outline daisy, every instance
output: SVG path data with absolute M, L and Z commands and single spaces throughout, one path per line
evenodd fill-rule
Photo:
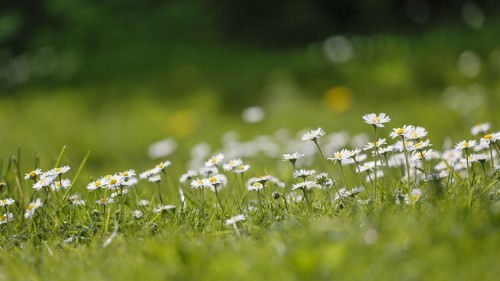
M 346 190 L 346 188 L 341 188 L 336 194 L 334 200 L 338 200 L 340 198 L 354 197 L 356 195 L 360 193 L 364 189 L 361 187 L 356 187 L 350 190 Z
M 458 150 L 467 150 L 467 149 L 475 146 L 476 145 L 476 141 L 475 140 L 471 140 L 467 141 L 464 140 L 456 144 L 455 149 Z
M 303 190 L 314 188 L 320 188 L 322 187 L 312 181 L 306 181 L 298 183 L 292 185 L 292 190 L 300 189 Z
M 428 134 L 425 128 L 421 127 L 415 127 L 411 126 L 408 130 L 408 132 L 404 134 L 404 138 L 407 140 L 411 140 L 418 139 L 425 137 Z
M 4 199 L 0 200 L 0 207 L 3 207 L 11 205 L 15 203 L 15 200 L 11 198 L 6 198 L 8 199 Z
M 293 172 L 292 176 L 293 178 L 297 178 L 299 177 L 304 179 L 315 174 L 317 172 L 314 170 L 310 170 L 300 169 L 302 170 L 297 170 Z
M 211 167 L 219 165 L 223 160 L 224 159 L 224 155 L 222 153 L 218 153 L 210 158 L 209 160 L 205 162 L 205 166 L 207 167 Z
M 304 157 L 304 154 L 296 152 L 295 152 L 291 154 L 283 154 L 282 157 L 283 161 L 289 161 L 293 164 L 295 164 L 295 163 L 299 158 Z
M 71 181 L 68 179 L 63 179 L 59 181 L 55 181 L 50 185 L 51 189 L 51 190 L 56 191 L 60 190 L 62 188 L 67 189 L 71 185 Z
M 2 215 L 0 215 L 0 224 L 4 224 L 8 222 L 13 220 L 14 217 L 12 213 L 8 212 Z
M 427 147 L 432 146 L 429 139 L 425 140 L 427 141 L 420 141 L 413 144 L 407 147 L 407 150 L 410 151 L 420 150 Z
M 134 213 L 134 218 L 137 219 L 137 220 L 142 218 L 144 214 L 139 210 L 135 210 Z
M 420 189 L 412 189 L 409 195 L 405 197 L 405 204 L 409 205 L 410 204 L 418 202 L 420 200 L 422 193 Z
M 412 154 L 411 159 L 412 162 L 415 162 L 419 160 L 425 160 L 429 159 L 434 156 L 433 155 L 434 151 L 431 149 L 427 150 L 422 150 L 416 151 Z
M 159 172 L 158 169 L 150 169 L 148 170 L 147 170 L 139 175 L 140 179 L 146 179 Z
M 35 213 L 36 209 L 42 206 L 42 203 L 40 199 L 39 198 L 32 202 L 27 206 L 26 211 L 24 215 L 25 219 L 27 219 L 32 218 Z
M 390 134 L 389 136 L 394 139 L 394 138 L 399 137 L 403 137 L 410 132 L 413 128 L 413 126 L 409 125 L 405 125 L 401 128 L 394 128 Z
M 249 170 L 250 169 L 250 165 L 246 164 L 242 165 L 240 165 L 236 167 L 235 166 L 234 172 L 237 173 L 243 173 Z
M 358 165 L 357 172 L 362 173 L 360 172 L 371 171 L 375 168 L 375 162 L 373 161 L 368 161 L 370 162 L 366 162 L 359 166 Z
M 205 177 L 207 177 L 214 174 L 218 174 L 219 172 L 218 168 L 215 166 L 209 167 L 205 166 L 201 168 L 200 167 L 199 174 Z
M 149 205 L 150 203 L 150 201 L 145 199 L 140 199 L 142 200 L 139 200 L 137 204 L 140 206 L 143 206 L 144 207 Z
M 381 147 L 379 146 L 384 145 L 386 144 L 386 140 L 385 138 L 381 138 L 377 141 L 373 142 L 368 142 L 363 149 L 365 150 L 369 150 L 371 149 Z
M 386 147 L 379 147 L 378 152 L 378 154 L 383 155 L 388 154 L 386 153 L 393 152 L 395 150 L 393 145 L 390 145 Z
M 260 190 L 264 188 L 264 185 L 261 183 L 257 181 L 256 181 L 252 183 L 247 185 L 248 190 L 251 191 L 256 191 Z
M 90 191 L 95 190 L 99 188 L 103 187 L 103 182 L 101 180 L 97 180 L 92 182 L 87 185 L 87 189 Z
M 111 195 L 111 198 L 113 198 L 117 196 L 121 196 L 128 193 L 129 191 L 129 189 L 116 189 L 115 192 L 114 191 Z
M 211 176 L 206 180 L 208 180 L 207 183 L 209 183 L 210 186 L 213 186 L 218 185 L 223 183 L 224 179 L 223 175 L 219 174 Z
M 157 165 L 156 165 L 154 169 L 158 170 L 159 172 L 163 172 L 165 168 L 171 165 L 171 162 L 169 161 L 164 161 L 166 162 L 162 162 Z
M 155 213 L 159 213 L 163 211 L 167 211 L 171 209 L 173 209 L 177 208 L 173 205 L 161 205 L 159 206 L 157 207 L 159 208 L 155 208 L 154 211 Z
M 33 189 L 34 189 L 37 191 L 43 188 L 50 186 L 53 182 L 55 178 L 55 175 L 49 175 L 43 174 L 39 177 L 41 178 L 33 185 Z
M 131 169 L 127 171 L 125 171 L 120 173 L 120 176 L 122 176 L 126 179 L 130 179 L 136 176 L 136 174 L 135 170 Z
M 237 222 L 245 220 L 245 218 L 243 214 L 241 214 L 236 216 L 229 218 L 231 219 L 226 220 L 226 225 L 236 224 Z
M 227 163 L 223 164 L 223 170 L 228 172 L 233 170 L 234 168 L 238 166 L 243 165 L 243 161 L 242 160 L 238 158 L 239 159 L 235 159 L 231 160 Z
M 46 172 L 47 175 L 51 175 L 58 176 L 63 174 L 70 170 L 70 167 L 68 166 L 62 166 L 64 167 L 60 167 L 54 168 Z
M 75 194 L 76 195 L 73 195 L 69 197 L 70 203 L 76 206 L 81 206 L 85 205 L 85 201 L 79 198 L 79 196 Z
M 316 184 L 320 185 L 324 187 L 329 187 L 333 186 L 333 182 L 330 178 L 327 173 L 319 173 L 315 178 L 315 180 Z
M 114 203 L 114 202 L 113 198 L 102 198 L 98 200 L 95 203 L 99 205 L 105 205 L 103 206 L 110 204 Z
M 364 119 L 365 123 L 373 125 L 375 127 L 384 127 L 384 123 L 386 123 L 390 121 L 390 118 L 384 113 L 380 113 L 378 116 L 374 113 L 370 113 L 372 114 L 365 114 L 363 117 L 363 121 Z
M 481 123 L 476 125 L 471 128 L 471 134 L 475 136 L 475 135 L 482 134 L 486 133 L 490 128 L 490 124 L 488 123 Z
M 160 182 L 161 180 L 161 176 L 160 174 L 157 174 L 150 176 L 148 179 L 149 182 Z
M 34 170 L 30 172 L 25 175 L 24 179 L 34 179 L 38 176 L 42 174 L 42 173 L 41 169 L 38 169 Z
M 179 180 L 181 184 L 182 183 L 186 183 L 185 182 L 192 179 L 198 175 L 198 173 L 196 171 L 192 170 L 188 170 L 186 173 L 181 176 Z
M 336 152 L 332 155 L 334 156 L 326 159 L 333 161 L 334 163 L 339 162 L 341 163 L 344 160 L 348 159 L 350 157 L 347 150 L 346 149 L 342 149 L 344 150 Z
M 488 155 L 484 154 L 472 154 L 470 155 L 469 156 L 469 162 L 471 163 L 478 162 L 482 164 L 484 164 L 486 161 L 488 157 Z
M 325 135 L 325 133 L 322 128 L 319 128 L 315 130 L 312 130 L 304 134 L 301 139 L 304 141 L 310 140 L 315 141 L 321 137 Z
M 113 175 L 107 180 L 106 184 L 107 188 L 112 189 L 116 189 L 124 185 L 124 177 L 119 175 Z
M 196 178 L 198 179 L 191 180 L 191 187 L 195 189 L 200 188 L 206 187 L 209 183 L 207 183 L 207 179 L 202 179 Z

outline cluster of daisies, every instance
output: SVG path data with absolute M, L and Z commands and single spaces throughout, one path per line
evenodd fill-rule
M 290 183 L 269 175 L 250 177 L 248 172 L 251 167 L 238 157 L 231 157 L 229 161 L 225 161 L 225 154 L 219 153 L 211 156 L 198 168 L 189 170 L 179 178 L 179 196 L 184 208 L 186 204 L 183 188 L 202 191 L 207 189 L 215 193 L 220 208 L 225 211 L 219 193 L 223 187 L 229 187 L 229 177 L 235 178 L 230 189 L 243 188 L 250 192 L 256 191 L 259 205 L 262 207 L 261 197 L 265 196 L 261 192 L 264 188 L 273 189 L 272 198 L 276 199 L 283 198 L 287 210 L 289 202 L 312 204 L 309 196 L 315 189 L 322 190 L 324 200 L 315 203 L 319 208 L 329 204 L 345 206 L 347 201 L 365 204 L 385 198 L 392 198 L 396 204 L 415 204 L 423 199 L 427 191 L 423 183 L 433 181 L 448 186 L 457 183 L 469 188 L 482 177 L 481 182 L 487 182 L 495 178 L 500 169 L 499 148 L 500 132 L 492 132 L 489 123 L 480 124 L 471 128 L 472 139 L 461 141 L 443 151 L 433 150 L 426 128 L 410 125 L 394 128 L 387 133 L 387 138 L 377 136 L 391 119 L 384 113 L 377 114 L 371 113 L 363 116 L 363 120 L 374 128 L 374 137 L 358 146 L 346 145 L 333 152 L 328 144 L 338 139 L 332 138 L 324 144 L 320 139 L 328 137 L 322 128 L 304 132 L 301 138 L 302 143 L 310 145 L 303 150 L 291 153 L 281 154 L 281 159 L 292 164 L 293 171 L 290 175 Z M 96 193 L 95 204 L 105 207 L 118 201 L 123 205 L 125 195 L 142 180 L 157 184 L 158 188 L 154 198 L 158 198 L 159 204 L 153 209 L 155 213 L 176 209 L 176 205 L 164 204 L 160 182 L 171 162 L 165 161 L 137 175 L 133 169 L 104 176 L 89 183 L 86 188 L 89 192 Z M 24 179 L 32 183 L 34 193 L 32 202 L 28 203 L 24 210 L 24 219 L 30 219 L 36 214 L 36 210 L 47 204 L 49 198 L 54 198 L 59 205 L 69 202 L 73 207 L 85 205 L 85 201 L 72 191 L 73 183 L 63 176 L 71 169 L 68 165 L 44 171 L 36 169 L 26 174 Z M 4 207 L 4 213 L 0 215 L 0 225 L 14 220 L 14 213 L 10 208 L 17 203 L 13 198 L 0 199 L 0 207 Z M 142 218 L 151 200 L 139 199 L 133 214 L 136 219 Z M 236 226 L 237 222 L 245 219 L 243 214 L 227 219 L 226 224 Z M 309 163 L 305 159 L 311 155 L 322 158 L 322 166 L 315 162 Z M 322 167 L 323 171 L 301 168 L 311 164 L 317 167 Z M 3 181 L 0 185 L 0 191 L 7 185 Z M 260 146 L 265 147 L 260 137 Z M 237 195 L 244 196 L 240 191 Z

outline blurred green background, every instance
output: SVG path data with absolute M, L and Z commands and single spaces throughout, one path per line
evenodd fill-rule
M 293 134 L 302 128 L 324 127 L 328 132 L 343 130 L 356 133 L 369 131 L 361 120 L 362 113 L 385 112 L 392 117 L 394 127 L 409 124 L 425 126 L 438 149 L 448 135 L 454 139 L 468 137 L 468 127 L 488 120 L 496 130 L 500 121 L 496 112 L 500 97 L 500 5 L 498 1 L 427 1 L 423 0 L 345 1 L 230 1 L 198 0 L 178 1 L 86 0 L 42 0 L 38 1 L 1 1 L 0 6 L 0 154 L 4 161 L 20 147 L 28 170 L 34 166 L 36 154 L 49 167 L 63 145 L 68 145 L 67 160 L 75 164 L 89 150 L 93 151 L 87 167 L 93 175 L 129 168 L 144 169 L 152 162 L 147 153 L 150 144 L 166 138 L 175 139 L 178 149 L 170 157 L 180 162 L 190 159 L 189 148 L 205 140 L 216 150 L 225 131 L 237 131 L 244 140 L 260 134 L 272 134 L 280 128 L 288 128 Z M 264 119 L 245 121 L 240 113 L 252 105 L 265 112 Z

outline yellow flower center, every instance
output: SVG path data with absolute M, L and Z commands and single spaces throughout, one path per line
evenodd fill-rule
M 490 134 L 486 134 L 485 136 L 484 134 L 484 139 L 487 140 L 492 140 L 493 136 Z
M 31 203 L 30 203 L 27 208 L 28 212 L 29 211 L 35 208 L 35 204 Z
M 54 169 L 56 173 L 59 173 L 61 170 L 61 168 L 56 168 Z
M 157 169 L 158 168 L 162 169 L 164 166 L 164 165 L 165 164 L 161 163 L 157 165 Z
M 130 174 L 127 172 L 123 172 L 122 175 L 126 177 Z
M 245 168 L 245 166 L 243 165 L 241 165 L 236 168 L 239 170 L 244 170 Z
M 209 179 L 211 183 L 217 182 L 217 178 L 216 177 L 212 177 Z
M 109 182 L 110 184 L 114 184 L 117 183 L 117 179 L 116 178 L 112 178 Z
M 419 195 L 418 194 L 414 194 L 413 196 L 412 194 L 412 200 L 415 202 L 419 200 Z
M 28 174 L 29 176 L 29 178 L 35 178 L 37 175 L 38 174 L 34 171 L 32 171 Z
M 404 129 L 403 128 L 399 128 L 396 130 L 396 134 L 398 135 L 402 135 L 404 133 Z
M 379 123 L 380 122 L 380 118 L 378 117 L 373 117 L 372 120 L 373 123 Z

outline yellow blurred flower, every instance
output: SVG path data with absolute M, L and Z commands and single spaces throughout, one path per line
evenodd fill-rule
M 346 111 L 351 108 L 353 102 L 353 98 L 351 90 L 347 87 L 343 86 L 339 86 L 328 89 L 324 96 L 324 103 L 327 108 L 337 113 L 341 113 Z

